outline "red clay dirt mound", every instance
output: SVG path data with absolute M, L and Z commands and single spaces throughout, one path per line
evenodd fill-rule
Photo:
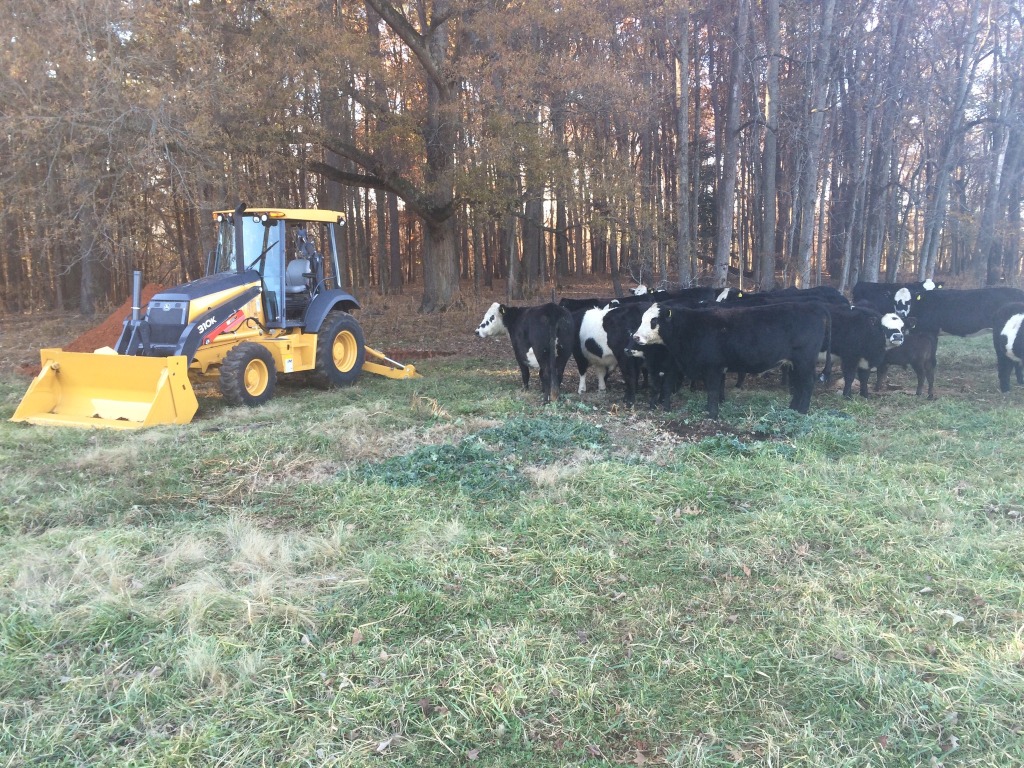
M 103 322 L 84 333 L 64 347 L 65 351 L 80 352 L 92 352 L 99 348 L 106 346 L 114 347 L 122 331 L 124 320 L 131 316 L 132 300 L 130 296 L 126 301 L 106 318 Z M 141 304 L 143 308 L 156 293 L 163 289 L 163 286 L 150 284 L 143 287 Z
M 115 346 L 122 330 L 124 321 L 131 315 L 132 300 L 130 296 L 125 302 L 108 316 L 104 321 L 83 333 L 71 342 L 62 346 L 65 351 L 80 352 L 92 352 L 100 348 L 107 346 L 111 347 Z M 149 284 L 145 286 L 142 293 L 142 307 L 146 305 L 153 295 L 162 290 L 163 286 Z M 32 377 L 37 376 L 41 369 L 39 364 L 17 366 L 18 373 Z

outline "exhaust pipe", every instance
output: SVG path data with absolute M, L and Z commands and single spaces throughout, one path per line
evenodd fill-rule
M 133 270 L 133 277 L 132 301 L 131 316 L 132 323 L 137 323 L 140 318 L 142 295 L 142 282 L 143 274 L 141 270 Z

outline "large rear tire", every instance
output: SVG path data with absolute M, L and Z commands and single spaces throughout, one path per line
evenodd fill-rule
M 356 382 L 361 374 L 365 356 L 364 334 L 357 320 L 346 312 L 337 311 L 328 313 L 317 336 L 315 376 L 323 386 L 334 387 L 347 386 Z
M 235 347 L 226 354 L 220 371 L 220 388 L 226 402 L 232 405 L 243 405 L 254 407 L 264 404 L 273 397 L 276 385 L 276 368 L 273 355 L 268 349 L 258 343 L 246 342 Z

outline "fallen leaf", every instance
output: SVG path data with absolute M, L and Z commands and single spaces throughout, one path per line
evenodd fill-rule
M 879 745 L 882 749 L 886 749 L 888 747 L 888 743 L 889 739 L 887 735 L 880 736 L 877 741 Z
M 434 706 L 428 698 L 424 697 L 418 701 L 418 705 L 424 717 L 429 717 L 433 712 L 435 708 Z
M 479 756 L 481 750 L 478 748 L 468 750 L 467 755 L 467 760 L 474 761 L 478 760 Z
M 745 576 L 750 577 L 752 572 L 750 568 L 746 565 L 742 565 L 741 567 L 743 572 Z
M 949 610 L 944 609 L 934 612 L 938 615 L 948 618 L 951 622 L 950 626 L 955 627 L 960 623 L 965 622 L 965 618 L 961 615 Z
M 355 646 L 359 644 L 364 640 L 364 636 L 360 629 L 356 628 L 353 632 L 351 639 L 351 645 Z
M 645 755 L 641 752 L 637 751 L 636 755 L 631 762 L 635 765 L 640 766 L 644 766 L 648 761 Z
M 831 654 L 833 659 L 839 662 L 844 663 L 850 661 L 852 657 L 849 653 L 841 649 L 836 649 Z
M 594 757 L 604 757 L 600 749 L 597 745 L 587 745 L 586 750 L 589 756 Z
M 379 754 L 385 753 L 392 745 L 397 737 L 397 734 L 392 734 L 389 738 L 383 741 L 379 742 L 376 748 L 376 752 Z

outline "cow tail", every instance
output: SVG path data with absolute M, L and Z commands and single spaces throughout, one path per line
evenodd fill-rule
M 553 322 L 549 324 L 549 340 L 548 367 L 549 393 L 552 400 L 557 400 L 559 392 L 559 381 L 557 367 L 558 347 L 559 331 L 561 324 L 561 317 L 556 317 Z
M 826 353 L 824 370 L 830 373 L 832 368 L 831 351 L 831 324 L 832 316 L 831 312 L 826 310 L 825 315 L 825 349 Z

